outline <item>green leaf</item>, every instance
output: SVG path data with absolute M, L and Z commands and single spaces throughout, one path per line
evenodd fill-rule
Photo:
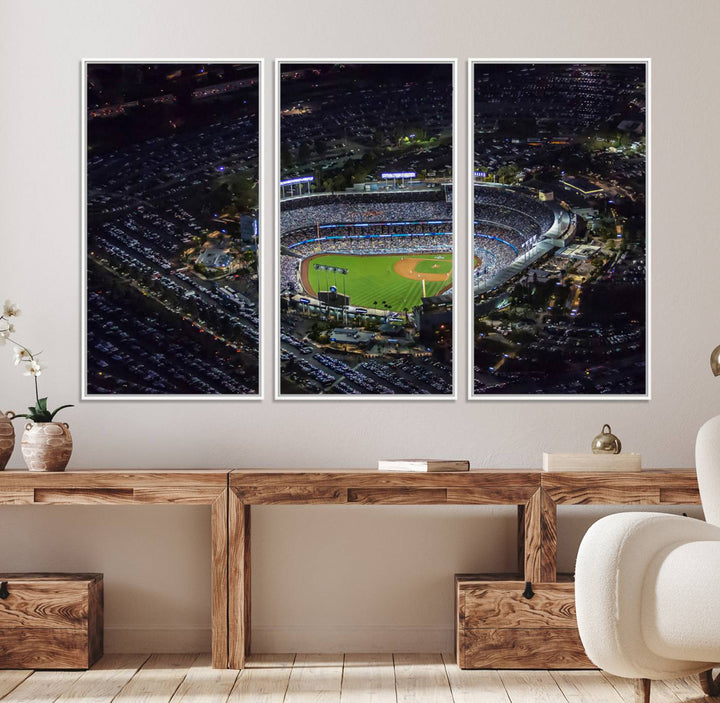
M 43 398 L 39 398 L 37 402 L 37 406 L 38 410 L 43 411 L 47 411 L 47 397 Z
M 71 404 L 66 404 L 68 405 L 63 405 L 54 410 L 50 415 L 50 419 L 47 421 L 52 421 L 56 414 L 61 410 L 66 408 L 73 407 L 73 405 Z
M 30 413 L 30 416 L 35 414 L 39 411 L 38 410 L 36 406 L 28 406 L 28 409 Z

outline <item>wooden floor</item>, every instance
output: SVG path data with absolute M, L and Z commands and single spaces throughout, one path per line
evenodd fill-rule
M 89 703 L 180 703 L 226 703 L 244 701 L 268 703 L 332 703 L 634 703 L 632 681 L 609 676 L 598 671 L 461 671 L 451 655 L 403 654 L 255 655 L 244 671 L 211 669 L 209 655 L 119 655 L 107 655 L 87 672 L 27 671 L 0 671 L 0 700 L 4 703 L 44 703 L 78 701 Z M 696 679 L 653 683 L 652 703 L 671 703 L 712 700 L 704 697 Z

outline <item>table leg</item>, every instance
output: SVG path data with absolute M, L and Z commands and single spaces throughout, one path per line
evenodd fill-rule
M 250 549 L 250 506 L 243 503 L 235 491 L 230 489 L 229 497 L 228 544 L 228 660 L 228 668 L 243 669 L 246 658 L 250 651 L 251 600 Z
M 228 601 L 227 584 L 227 575 L 228 560 L 227 507 L 228 493 L 226 489 L 214 501 L 211 506 L 211 516 L 212 602 L 211 606 L 212 648 L 212 668 L 228 668 L 228 634 L 227 630 L 228 620 L 227 605 Z
M 550 496 L 540 487 L 525 505 L 518 506 L 518 545 L 520 569 L 524 574 L 524 580 L 534 582 L 554 582 L 556 578 L 557 532 L 557 506 Z

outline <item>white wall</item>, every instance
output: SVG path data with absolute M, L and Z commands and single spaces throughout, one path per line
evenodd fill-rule
M 40 382 L 51 403 L 77 403 L 66 415 L 76 442 L 72 467 L 373 467 L 378 457 L 398 454 L 468 456 L 475 467 L 537 467 L 543 450 L 583 451 L 605 421 L 610 423 L 628 451 L 641 451 L 648 467 L 692 467 L 696 428 L 719 409 L 720 390 L 708 372 L 708 352 L 720 341 L 717 224 L 718 6 L 714 0 L 680 3 L 645 0 L 517 0 L 511 3 L 470 0 L 315 0 L 308 2 L 269 0 L 122 0 L 0 0 L 0 301 L 9 296 L 23 307 L 18 336 L 44 352 L 49 367 Z M 652 57 L 652 400 L 648 402 L 467 402 L 464 384 L 457 402 L 340 403 L 272 402 L 272 363 L 264 364 L 266 399 L 261 402 L 80 402 L 80 58 L 257 58 L 266 58 L 266 77 L 272 77 L 272 58 L 458 57 L 460 111 L 458 193 L 467 187 L 467 59 L 471 57 Z M 513 568 L 514 512 L 496 508 L 279 507 L 255 509 L 253 545 L 256 646 L 263 649 L 438 649 L 449 645 L 452 620 L 452 573 Z M 209 578 L 208 515 L 204 508 L 14 508 L 0 510 L 0 570 L 88 569 L 105 571 L 108 648 L 178 649 L 207 645 Z M 31 383 L 10 364 L 10 351 L 0 348 L 0 407 L 20 408 L 31 402 Z M 575 509 L 561 515 L 561 566 L 569 570 L 582 531 L 597 513 Z M 263 259 L 266 360 L 271 360 L 272 257 Z M 263 191 L 266 241 L 272 230 L 272 188 L 269 168 Z M 265 94 L 265 153 L 270 164 L 273 92 Z M 462 377 L 467 365 L 467 332 L 459 329 L 457 355 Z M 467 314 L 465 269 L 460 266 L 459 320 Z M 465 208 L 459 211 L 460 233 L 467 231 Z M 10 466 L 23 466 L 17 451 Z M 460 255 L 468 252 L 461 236 Z

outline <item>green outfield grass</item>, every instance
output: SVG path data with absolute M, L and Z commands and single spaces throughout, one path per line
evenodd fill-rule
M 364 256 L 332 254 L 319 255 L 307 263 L 307 275 L 314 294 L 335 284 L 339 293 L 349 295 L 353 306 L 387 309 L 402 312 L 405 308 L 409 310 L 421 303 L 422 294 L 422 281 L 409 279 L 396 273 L 393 268 L 396 262 L 404 258 L 426 258 L 431 260 L 419 262 L 417 268 L 427 273 L 447 273 L 452 271 L 452 253 L 443 254 L 431 253 L 429 254 Z M 452 275 L 448 280 L 426 282 L 426 292 L 428 296 L 438 295 L 442 289 L 452 284 Z M 349 273 L 345 276 L 328 272 L 315 270 L 314 264 L 319 264 L 348 269 Z M 431 268 L 435 264 L 439 264 L 437 269 Z

